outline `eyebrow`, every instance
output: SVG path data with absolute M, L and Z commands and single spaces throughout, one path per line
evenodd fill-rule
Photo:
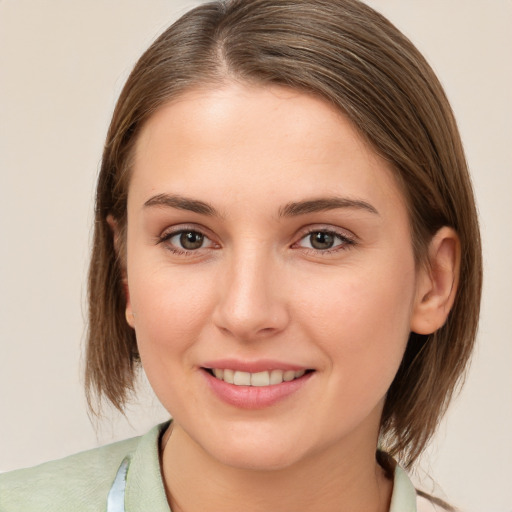
M 279 213 L 279 217 L 293 217 L 306 214 L 336 209 L 345 208 L 364 210 L 376 215 L 380 215 L 376 208 L 369 203 L 362 200 L 342 197 L 332 196 L 334 197 L 321 198 L 296 202 L 291 202 L 280 208 Z
M 279 217 L 293 217 L 311 213 L 343 208 L 350 208 L 364 210 L 376 215 L 380 215 L 377 209 L 369 203 L 361 200 L 334 196 L 335 197 L 320 198 L 288 203 L 279 209 Z M 180 195 L 168 194 L 163 193 L 152 197 L 144 203 L 144 208 L 153 207 L 166 207 L 179 209 L 193 212 L 203 215 L 215 217 L 220 217 L 219 212 L 212 206 L 202 201 L 189 198 Z
M 220 217 L 220 216 L 216 209 L 207 203 L 202 201 L 184 197 L 179 195 L 163 194 L 159 194 L 152 197 L 144 203 L 144 208 L 151 207 L 167 207 L 194 212 L 203 215 Z

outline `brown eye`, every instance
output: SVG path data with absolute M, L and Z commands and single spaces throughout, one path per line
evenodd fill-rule
M 200 250 L 201 249 L 209 249 L 217 247 L 206 235 L 199 231 L 187 229 L 188 230 L 178 230 L 165 234 L 159 239 L 159 243 L 163 244 L 172 252 L 176 254 L 185 254 Z
M 314 230 L 306 234 L 297 244 L 297 246 L 307 249 L 317 251 L 320 253 L 324 252 L 326 253 L 330 253 L 334 251 L 346 249 L 356 243 L 353 239 L 334 231 L 326 230 Z
M 201 248 L 203 244 L 204 240 L 204 235 L 198 232 L 194 231 L 186 231 L 179 234 L 179 243 L 183 249 L 190 250 L 195 250 Z
M 312 248 L 319 250 L 326 250 L 331 248 L 334 246 L 336 237 L 333 233 L 325 232 L 317 231 L 319 232 L 314 232 L 309 235 L 309 242 Z

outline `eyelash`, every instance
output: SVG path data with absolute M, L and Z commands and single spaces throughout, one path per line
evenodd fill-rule
M 313 228 L 302 234 L 299 240 L 291 246 L 300 248 L 306 252 L 316 255 L 329 255 L 337 252 L 346 250 L 351 246 L 357 245 L 355 239 L 331 229 Z M 157 239 L 157 244 L 166 244 L 166 248 L 174 254 L 182 256 L 191 256 L 201 249 L 210 248 L 201 246 L 196 249 L 189 249 L 181 248 L 173 244 L 167 243 L 174 237 L 188 233 L 193 233 L 201 236 L 204 240 L 208 240 L 213 246 L 217 245 L 201 230 L 196 228 L 181 228 L 168 232 L 166 232 Z M 338 245 L 324 250 L 311 247 L 301 247 L 300 243 L 312 235 L 319 233 L 332 236 L 334 239 L 339 241 Z
M 321 234 L 329 235 L 339 242 L 338 245 L 324 250 L 306 247 L 302 247 L 302 249 L 315 255 L 327 256 L 337 252 L 346 250 L 352 246 L 356 245 L 356 240 L 353 238 L 332 229 L 320 228 L 311 228 L 300 237 L 299 241 L 293 244 L 295 246 L 309 237 L 314 234 L 323 233 Z
M 182 256 L 191 256 L 195 253 L 201 249 L 206 247 L 200 247 L 196 249 L 189 249 L 181 248 L 168 242 L 173 238 L 180 235 L 193 233 L 201 236 L 204 240 L 208 240 L 211 244 L 215 244 L 202 230 L 195 228 L 186 228 L 186 227 L 163 233 L 157 240 L 157 244 L 166 244 L 166 248 L 174 254 Z

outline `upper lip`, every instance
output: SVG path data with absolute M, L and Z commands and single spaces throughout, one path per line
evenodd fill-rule
M 264 371 L 277 370 L 292 370 L 294 371 L 307 370 L 308 368 L 304 366 L 270 359 L 261 359 L 253 361 L 247 361 L 231 359 L 217 359 L 219 360 L 207 361 L 200 366 L 207 369 L 228 369 L 252 373 L 256 373 Z

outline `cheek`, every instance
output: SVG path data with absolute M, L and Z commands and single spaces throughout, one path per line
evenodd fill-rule
M 209 280 L 186 272 L 177 272 L 165 266 L 149 268 L 133 265 L 138 270 L 129 274 L 129 285 L 132 309 L 135 315 L 135 328 L 139 349 L 146 371 L 150 370 L 149 365 L 172 365 L 177 361 L 176 357 L 183 353 L 197 340 L 209 317 L 211 299 L 211 291 L 207 286 Z M 173 357 L 163 357 L 168 355 Z
M 135 329 L 139 353 L 145 373 L 156 395 L 172 416 L 183 409 L 192 409 L 197 397 L 186 387 L 186 377 L 195 370 L 194 361 L 194 348 L 208 319 L 210 292 L 199 279 L 179 278 L 182 274 L 163 269 L 141 271 L 138 277 L 132 273 L 129 279 L 130 293 L 135 320 Z
M 352 388 L 355 397 L 360 392 L 359 385 L 371 386 L 376 393 L 381 388 L 383 395 L 391 383 L 402 359 L 409 335 L 409 330 L 414 293 L 414 265 L 407 261 L 404 266 L 394 265 L 386 272 L 373 272 L 367 268 L 362 272 L 352 269 L 340 278 L 327 280 L 319 285 L 307 299 L 303 300 L 300 307 L 304 314 L 300 318 L 311 339 L 316 339 L 319 346 L 326 355 L 335 378 L 343 382 L 336 382 L 347 392 Z

